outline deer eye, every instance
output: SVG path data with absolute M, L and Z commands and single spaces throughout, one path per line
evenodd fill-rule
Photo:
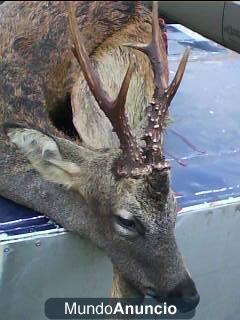
M 115 228 L 118 232 L 119 233 L 124 236 L 132 236 L 132 237 L 140 235 L 144 235 L 144 228 L 141 223 L 140 221 L 139 221 L 134 217 L 129 218 L 123 217 L 119 215 L 114 215 L 114 224 Z
M 134 221 L 134 220 L 131 219 L 127 219 L 120 216 L 115 216 L 116 222 L 121 226 L 128 229 L 132 230 L 136 230 L 136 225 Z
M 127 237 L 134 237 L 138 236 L 138 231 L 137 231 L 135 222 L 131 217 L 130 219 L 123 217 L 119 215 L 114 215 L 114 222 L 113 222 L 115 230 L 122 236 Z

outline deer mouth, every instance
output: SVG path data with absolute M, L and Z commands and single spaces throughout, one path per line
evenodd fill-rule
M 200 297 L 198 293 L 197 292 L 190 296 L 178 297 L 173 297 L 171 293 L 170 294 L 165 292 L 159 293 L 160 292 L 157 293 L 155 289 L 150 288 L 146 288 L 146 297 L 148 297 L 152 298 L 158 302 L 161 303 L 166 303 L 169 305 L 175 305 L 179 313 L 187 313 L 191 316 L 195 316 L 196 308 L 200 301 Z

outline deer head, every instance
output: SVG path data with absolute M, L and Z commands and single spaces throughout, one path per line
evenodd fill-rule
M 176 217 L 176 204 L 173 193 L 170 187 L 170 167 L 163 154 L 163 135 L 167 122 L 169 105 L 179 86 L 184 72 L 189 52 L 185 52 L 173 81 L 168 85 L 168 69 L 166 53 L 159 29 L 157 3 L 153 4 L 152 35 L 152 41 L 147 45 L 140 45 L 126 44 L 126 46 L 139 50 L 149 58 L 153 71 L 155 88 L 152 100 L 146 110 L 147 126 L 140 146 L 131 131 L 125 110 L 126 98 L 134 67 L 133 62 L 129 65 L 118 95 L 114 101 L 102 87 L 98 74 L 93 67 L 78 33 L 73 7 L 69 2 L 69 21 L 74 45 L 73 52 L 80 65 L 89 87 L 99 106 L 109 120 L 119 139 L 120 149 L 96 150 L 77 145 L 65 139 L 51 136 L 34 129 L 12 125 L 5 126 L 6 132 L 11 141 L 25 154 L 35 169 L 47 180 L 66 186 L 66 194 L 70 188 L 87 202 L 89 210 L 84 221 L 79 221 L 80 226 L 79 232 L 89 237 L 99 246 L 104 249 L 118 270 L 128 279 L 138 292 L 153 296 L 158 299 L 171 299 L 184 312 L 195 308 L 199 301 L 199 296 L 176 244 L 174 232 Z

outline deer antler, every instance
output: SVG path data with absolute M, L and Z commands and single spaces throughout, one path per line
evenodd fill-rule
M 152 33 L 152 40 L 148 45 L 144 44 L 126 44 L 126 46 L 139 50 L 148 56 L 153 69 L 155 89 L 152 100 L 147 108 L 148 124 L 143 139 L 147 143 L 143 150 L 137 145 L 136 140 L 133 136 L 129 127 L 125 110 L 125 106 L 127 94 L 134 66 L 130 63 L 125 76 L 118 95 L 116 99 L 112 100 L 102 86 L 98 75 L 93 68 L 84 46 L 79 36 L 76 19 L 71 1 L 67 2 L 69 17 L 69 22 L 74 44 L 73 48 L 73 52 L 80 65 L 90 89 L 101 109 L 109 119 L 120 141 L 120 147 L 123 153 L 117 163 L 116 169 L 119 176 L 132 177 L 137 177 L 150 174 L 153 169 L 162 170 L 170 167 L 164 158 L 162 145 L 163 141 L 163 132 L 166 126 L 166 121 L 169 106 L 181 82 L 189 55 L 189 49 L 186 50 L 182 58 L 175 76 L 170 85 L 168 85 L 168 64 L 167 55 L 163 39 L 160 31 L 158 19 L 158 6 L 155 0 L 153 4 Z
M 81 67 L 83 73 L 90 89 L 101 109 L 109 119 L 120 141 L 120 147 L 122 151 L 122 155 L 116 165 L 117 173 L 119 176 L 132 177 L 137 177 L 151 173 L 151 166 L 144 163 L 144 158 L 143 151 L 137 144 L 135 139 L 132 134 L 127 120 L 127 116 L 125 112 L 125 106 L 127 94 L 131 78 L 134 68 L 133 64 L 129 65 L 118 95 L 116 99 L 112 100 L 102 87 L 99 77 L 93 68 L 82 41 L 81 41 L 77 30 L 78 30 L 76 19 L 71 1 L 67 2 L 69 17 L 70 29 L 71 31 L 74 45 L 73 52 Z
M 168 166 L 164 159 L 162 146 L 163 140 L 163 132 L 166 126 L 166 121 L 169 106 L 181 82 L 189 55 L 189 49 L 187 48 L 182 58 L 175 76 L 169 87 L 168 84 L 168 67 L 167 56 L 158 21 L 158 5 L 156 0 L 153 3 L 152 34 L 152 40 L 148 45 L 142 44 L 126 44 L 126 46 L 136 49 L 147 55 L 151 63 L 154 74 L 154 78 L 155 88 L 152 100 L 147 108 L 148 124 L 145 134 L 143 138 L 146 142 L 145 153 L 147 163 L 153 167 L 153 168 L 161 170 Z

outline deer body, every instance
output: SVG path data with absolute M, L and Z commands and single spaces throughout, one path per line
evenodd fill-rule
M 150 58 L 131 47 L 121 47 L 125 43 L 149 43 L 151 39 L 151 13 L 139 2 L 76 2 L 69 12 L 69 19 L 64 3 L 60 1 L 44 2 L 5 3 L 1 9 L 1 22 L 3 30 L 0 51 L 2 58 L 0 64 L 2 83 L 0 87 L 0 150 L 1 158 L 0 191 L 1 195 L 43 213 L 70 230 L 89 238 L 106 252 L 111 259 L 115 268 L 113 296 L 124 296 L 149 294 L 157 298 L 173 298 L 183 311 L 194 308 L 199 300 L 194 284 L 185 266 L 175 241 L 174 228 L 176 217 L 176 204 L 169 183 L 169 171 L 161 152 L 162 136 L 156 124 L 152 128 L 150 119 L 145 137 L 149 137 L 155 132 L 157 137 L 146 141 L 146 157 L 142 152 L 140 139 L 147 122 L 146 107 L 153 92 L 156 102 L 165 105 L 170 95 L 170 101 L 181 77 L 177 72 L 176 81 L 163 100 L 161 88 L 166 81 L 164 59 L 160 75 L 154 67 L 155 55 L 162 54 L 158 43 L 147 52 Z M 85 64 L 84 51 L 93 58 L 91 62 L 99 77 L 103 90 L 99 87 L 99 81 Z M 125 104 L 129 117 L 125 119 L 125 113 L 120 110 Z M 75 54 L 80 65 L 80 70 L 71 49 L 73 42 Z M 25 15 L 26 21 L 19 15 L 13 19 L 17 11 Z M 128 67 L 131 60 L 135 60 L 135 68 Z M 81 41 L 77 38 L 76 29 L 81 32 Z M 121 90 L 120 100 L 113 101 Z M 71 121 L 71 106 L 73 110 L 73 125 Z M 154 101 L 151 108 L 159 109 Z M 160 113 L 159 124 L 163 127 Z M 75 13 L 77 17 L 77 27 L 74 18 Z M 137 135 L 136 142 L 131 136 Z M 156 85 L 160 80 L 161 86 Z

